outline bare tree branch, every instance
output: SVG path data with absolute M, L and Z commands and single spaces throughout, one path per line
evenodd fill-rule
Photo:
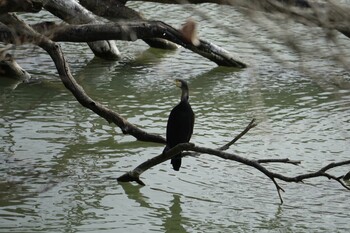
M 246 128 L 231 141 L 223 146 L 217 149 L 223 151 L 229 149 L 230 146 L 232 145 L 247 133 L 248 131 L 258 125 L 255 123 L 255 119 L 252 119 L 251 121 Z
M 126 173 L 118 178 L 116 179 L 121 182 L 135 181 L 143 186 L 145 184 L 140 179 L 140 175 L 144 172 L 150 168 L 159 164 L 169 159 L 174 155 L 182 151 L 191 151 L 196 152 L 202 154 L 208 154 L 216 156 L 221 158 L 238 162 L 252 167 L 258 170 L 271 179 L 275 185 L 280 199 L 283 204 L 283 200 L 280 192 L 285 190 L 277 183 L 276 179 L 278 179 L 287 182 L 302 182 L 307 179 L 318 177 L 326 177 L 329 179 L 339 182 L 342 186 L 348 190 L 350 190 L 350 187 L 349 187 L 341 181 L 341 177 L 336 177 L 326 172 L 329 170 L 329 169 L 350 164 L 350 160 L 335 163 L 331 163 L 317 171 L 296 176 L 292 177 L 285 176 L 281 174 L 273 172 L 264 167 L 259 160 L 253 160 L 242 157 L 232 153 L 228 153 L 223 151 L 204 147 L 198 147 L 191 143 L 182 143 L 184 144 L 179 144 L 166 153 L 157 156 L 141 164 L 131 171 Z M 291 160 L 285 159 L 286 163 L 290 163 Z M 264 163 L 270 162 L 267 160 L 263 160 Z M 270 160 L 274 162 L 278 160 Z M 279 160 L 279 162 L 283 162 L 283 160 Z
M 36 28 L 40 29 L 40 33 L 44 34 L 49 38 L 54 41 L 79 42 L 87 42 L 103 40 L 119 40 L 134 41 L 138 39 L 161 38 L 165 39 L 182 46 L 212 61 L 221 66 L 226 66 L 242 68 L 248 66 L 238 58 L 234 57 L 225 50 L 211 43 L 204 40 L 199 40 L 200 44 L 196 46 L 189 41 L 176 29 L 160 21 L 139 21 L 137 22 L 130 22 L 102 24 L 70 25 L 57 25 L 56 28 L 53 24 L 49 27 L 41 27 L 37 25 Z

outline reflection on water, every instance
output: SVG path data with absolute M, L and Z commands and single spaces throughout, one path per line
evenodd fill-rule
M 286 191 L 283 195 L 285 203 L 281 206 L 273 184 L 254 169 L 206 155 L 185 158 L 180 172 L 174 172 L 167 161 L 141 175 L 148 186 L 143 187 L 133 184 L 119 184 L 115 178 L 162 151 L 163 146 L 152 143 L 137 142 L 133 137 L 123 135 L 119 129 L 80 106 L 59 81 L 49 57 L 36 49 L 25 47 L 15 51 L 19 61 L 38 81 L 26 84 L 19 84 L 3 77 L 0 82 L 0 232 L 202 232 L 349 232 L 348 194 L 339 184 L 321 178 L 308 181 L 304 184 L 280 183 Z M 169 80 L 180 77 L 188 80 L 190 87 L 190 100 L 196 115 L 196 123 L 192 140 L 195 144 L 216 147 L 222 145 L 242 130 L 252 118 L 257 118 L 259 125 L 232 147 L 231 151 L 249 158 L 289 158 L 303 161 L 301 166 L 275 164 L 268 167 L 287 175 L 295 175 L 307 171 L 313 171 L 330 162 L 349 159 L 350 119 L 349 72 L 331 63 L 326 57 L 307 62 L 323 75 L 308 76 L 299 72 L 298 66 L 286 68 L 262 52 L 257 53 L 253 45 L 220 31 L 214 24 L 204 20 L 200 30 L 205 38 L 241 55 L 253 63 L 250 68 L 242 70 L 220 67 L 181 48 L 176 51 L 149 49 L 141 42 L 132 43 L 124 42 L 118 43 L 126 57 L 120 63 L 93 58 L 86 45 L 65 44 L 64 49 L 72 66 L 74 76 L 92 98 L 119 112 L 131 122 L 150 132 L 164 135 L 169 111 L 179 102 L 180 92 Z M 174 25 L 181 24 L 177 16 L 182 7 L 175 6 L 175 11 L 169 12 L 166 5 L 155 7 L 151 4 L 136 5 L 147 13 L 157 11 L 160 18 L 166 14 Z M 222 24 L 235 23 L 226 27 L 240 27 L 248 22 L 233 19 L 240 14 L 227 12 L 230 21 L 223 20 Z M 304 44 L 313 44 L 326 50 L 327 46 L 323 41 L 305 40 Z M 349 171 L 349 166 L 332 170 L 335 175 L 342 175 Z M 266 32 L 259 31 L 259 41 L 266 43 Z M 212 12 L 226 12 L 222 7 L 214 6 Z M 289 54 L 290 61 L 294 62 L 297 55 Z M 184 17 L 193 11 L 184 9 Z M 308 30 L 300 26 L 299 31 Z

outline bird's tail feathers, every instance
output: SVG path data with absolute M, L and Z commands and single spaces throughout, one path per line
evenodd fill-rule
M 173 167 L 173 168 L 175 171 L 179 171 L 179 170 L 181 166 L 181 154 L 175 156 L 171 159 L 171 163 Z

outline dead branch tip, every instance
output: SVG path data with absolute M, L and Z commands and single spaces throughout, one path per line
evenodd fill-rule
M 134 181 L 140 185 L 145 186 L 145 183 L 144 182 L 140 180 L 139 176 L 137 176 L 132 172 L 128 172 L 119 177 L 117 179 L 118 182 L 130 182 Z

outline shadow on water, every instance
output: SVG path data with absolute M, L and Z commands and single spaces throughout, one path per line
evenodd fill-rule
M 0 97 L 3 98 L 4 94 L 17 88 L 17 86 L 24 82 L 23 81 L 11 78 L 12 77 L 1 76 L 0 79 Z
M 154 207 L 151 203 L 147 202 L 147 198 L 141 194 L 140 190 L 141 190 L 142 186 L 137 185 L 133 185 L 129 183 L 122 183 L 121 185 L 126 194 L 128 198 L 133 200 L 140 204 L 140 206 L 145 208 L 150 209 L 155 212 L 157 217 L 162 220 L 162 225 L 164 229 L 164 232 L 171 233 L 176 233 L 174 232 L 183 233 L 189 232 L 186 229 L 186 225 L 193 223 L 194 219 L 187 218 L 182 215 L 182 209 L 181 196 L 177 194 L 173 194 L 172 197 L 173 197 L 169 204 L 172 204 L 168 209 L 164 208 L 160 208 Z
M 111 71 L 119 67 L 126 72 L 130 71 L 130 74 L 134 74 L 135 72 L 129 69 L 123 69 L 129 67 L 135 67 L 144 68 L 156 66 L 157 64 L 162 63 L 164 58 L 176 52 L 172 50 L 165 50 L 153 48 L 147 48 L 147 49 L 138 54 L 135 58 L 131 58 L 125 57 L 121 59 L 123 60 L 117 61 L 111 61 L 102 59 L 97 57 L 93 57 L 90 61 L 86 63 L 83 68 L 76 73 L 78 78 L 81 74 L 91 74 L 91 70 L 93 74 L 97 73 L 102 74 Z M 95 70 L 98 69 L 98 72 Z

